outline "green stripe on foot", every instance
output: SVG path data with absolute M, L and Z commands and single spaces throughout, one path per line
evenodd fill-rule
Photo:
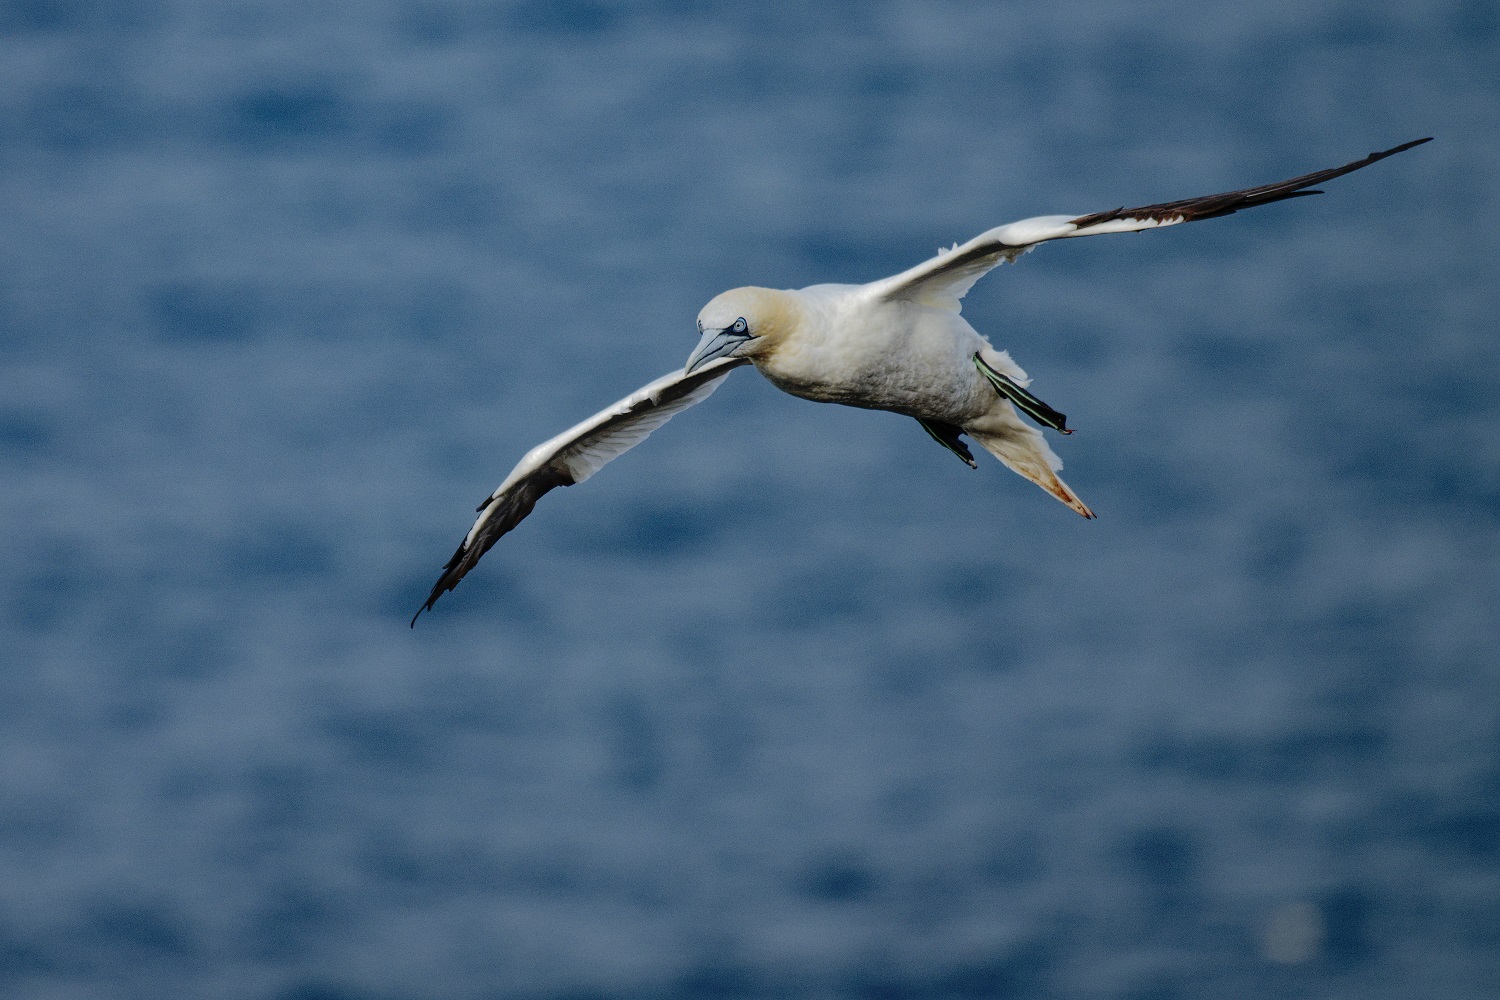
M 1048 405 L 1009 377 L 991 367 L 977 353 L 972 357 L 976 368 L 1002 396 L 1010 401 L 1022 412 L 1039 425 L 1057 430 L 1064 434 L 1074 433 L 1066 425 L 1066 416 Z

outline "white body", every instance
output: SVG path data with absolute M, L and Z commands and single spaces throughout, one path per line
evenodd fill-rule
M 810 400 L 892 411 L 962 426 L 989 413 L 998 396 L 972 364 L 973 354 L 983 352 L 988 360 L 1019 380 L 1026 377 L 1005 355 L 997 351 L 956 312 L 905 300 L 881 300 L 874 286 L 823 284 L 788 293 L 799 297 L 805 320 L 794 336 L 790 336 L 757 368 L 781 390 Z
M 715 298 L 701 311 L 699 325 L 710 353 L 749 359 L 766 378 L 783 391 L 810 400 L 897 412 L 968 435 L 1003 463 L 1088 518 L 1094 514 L 1056 475 L 1062 464 L 1038 429 L 1028 424 L 975 366 L 975 355 L 1023 388 L 1030 380 L 1004 351 L 998 351 L 961 316 L 961 296 L 981 273 L 1025 250 L 996 241 L 1016 228 L 1015 224 L 989 232 L 900 275 L 863 285 L 817 285 L 798 290 L 734 289 Z M 713 348 L 716 331 L 732 331 L 718 342 L 735 349 L 727 355 Z M 1027 220 L 1028 232 L 1042 228 L 1034 224 L 1050 220 Z

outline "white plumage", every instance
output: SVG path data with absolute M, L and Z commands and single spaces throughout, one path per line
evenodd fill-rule
M 707 398 L 735 367 L 752 363 L 778 388 L 806 399 L 902 413 L 916 418 L 932 437 L 973 467 L 975 461 L 960 436 L 967 435 L 1008 466 L 1089 519 L 1095 515 L 1056 475 L 1062 465 L 1038 429 L 1023 419 L 1069 434 L 1064 416 L 1027 391 L 1028 375 L 1003 351 L 996 350 L 961 315 L 961 300 L 977 280 L 1002 261 L 1012 261 L 1042 242 L 1066 238 L 1146 230 L 1231 214 L 1245 208 L 1318 193 L 1313 186 L 1425 142 L 1422 138 L 1335 168 L 1268 185 L 1175 202 L 1075 216 L 1039 216 L 993 228 L 902 273 L 864 285 L 816 285 L 795 291 L 737 287 L 712 299 L 699 314 L 700 341 L 683 370 L 662 377 L 527 453 L 489 498 L 417 615 L 454 587 L 496 541 L 529 514 L 538 499 L 554 487 L 582 482 L 679 412 Z

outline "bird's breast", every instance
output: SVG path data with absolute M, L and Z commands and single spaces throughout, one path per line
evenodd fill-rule
M 878 310 L 854 311 L 789 338 L 772 354 L 755 362 L 766 378 L 783 391 L 809 400 L 892 411 L 928 419 L 959 423 L 986 410 L 991 402 L 984 394 L 986 387 L 972 364 L 972 355 L 985 343 L 960 317 L 945 311 L 890 305 Z

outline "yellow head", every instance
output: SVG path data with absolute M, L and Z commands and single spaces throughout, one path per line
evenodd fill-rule
M 685 365 L 685 371 L 689 373 L 712 360 L 725 357 L 764 358 L 774 351 L 802 320 L 800 306 L 792 293 L 757 287 L 741 287 L 720 293 L 700 311 L 697 324 L 702 338 Z

